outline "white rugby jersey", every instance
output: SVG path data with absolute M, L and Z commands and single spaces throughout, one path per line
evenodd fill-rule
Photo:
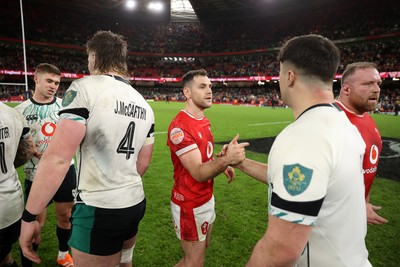
M 351 267 L 371 266 L 368 260 L 368 252 L 364 241 L 367 228 L 362 169 L 362 161 L 365 148 L 365 144 L 356 127 L 351 124 L 345 113 L 334 106 L 329 104 L 321 104 L 308 109 L 278 135 L 271 149 L 268 162 L 269 194 L 269 214 L 287 221 L 312 226 L 312 231 L 306 248 L 296 266 L 316 266 L 333 267 L 346 266 Z
M 14 166 L 14 161 L 20 140 L 22 136 L 26 137 L 29 133 L 29 129 L 26 124 L 23 117 L 15 110 L 0 102 L 0 229 L 4 229 L 14 223 L 21 218 L 22 213 L 24 206 L 23 194 L 17 171 Z
M 27 122 L 30 128 L 33 139 L 37 147 L 38 152 L 43 153 L 47 148 L 56 129 L 58 120 L 59 118 L 58 113 L 60 109 L 62 99 L 54 97 L 53 101 L 49 103 L 40 103 L 36 102 L 33 98 L 27 100 L 15 107 L 23 116 Z M 24 170 L 26 174 L 26 179 L 33 181 L 39 162 L 39 158 L 33 157 L 24 165 Z M 75 163 L 72 160 L 71 164 Z
M 121 77 L 108 75 L 91 75 L 73 82 L 64 96 L 60 113 L 60 118 L 78 121 L 86 125 L 86 134 L 77 152 L 78 180 L 78 199 L 89 205 L 104 208 L 123 208 L 135 205 L 144 200 L 144 194 L 141 177 L 138 173 L 136 164 L 139 151 L 146 144 L 154 144 L 154 114 L 150 106 L 144 98 Z

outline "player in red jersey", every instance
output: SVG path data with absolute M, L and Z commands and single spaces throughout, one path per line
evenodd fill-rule
M 365 188 L 365 193 L 367 212 L 367 222 L 370 224 L 384 224 L 389 221 L 377 214 L 377 210 L 381 209 L 381 207 L 372 205 L 369 198 L 370 189 L 376 175 L 379 158 L 382 147 L 382 140 L 376 124 L 368 112 L 375 110 L 379 99 L 381 80 L 376 64 L 369 62 L 357 62 L 348 65 L 342 75 L 342 85 L 339 98 L 337 102 L 342 108 L 351 122 L 357 127 L 366 145 L 366 149 L 363 161 L 363 168 Z
M 193 70 L 184 75 L 182 79 L 183 92 L 187 100 L 185 109 L 180 111 L 172 121 L 169 127 L 167 144 L 170 148 L 172 161 L 174 166 L 174 184 L 171 199 L 171 212 L 176 233 L 184 253 L 183 258 L 174 266 L 204 266 L 204 259 L 206 247 L 209 243 L 213 222 L 215 218 L 213 188 L 213 178 L 223 172 L 231 182 L 235 174 L 230 165 L 235 165 L 241 163 L 245 157 L 244 147 L 249 143 L 238 143 L 238 135 L 231 141 L 222 157 L 214 158 L 214 139 L 210 127 L 210 122 L 204 115 L 204 110 L 212 106 L 212 85 L 205 70 Z

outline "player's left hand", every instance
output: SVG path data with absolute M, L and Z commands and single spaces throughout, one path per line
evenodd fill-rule
M 388 223 L 388 220 L 378 215 L 376 211 L 380 210 L 382 208 L 379 206 L 375 206 L 370 203 L 367 202 L 366 205 L 367 219 L 367 223 L 371 225 L 379 225 Z
M 37 253 L 34 251 L 33 247 L 33 243 L 40 244 L 41 240 L 40 234 L 41 230 L 41 227 L 38 221 L 26 222 L 22 220 L 21 223 L 21 231 L 19 239 L 19 243 L 23 254 L 25 257 L 38 264 L 40 264 L 41 260 Z
M 223 173 L 224 173 L 224 174 L 227 178 L 228 179 L 228 183 L 230 183 L 234 180 L 235 176 L 235 171 L 232 167 L 228 166 Z

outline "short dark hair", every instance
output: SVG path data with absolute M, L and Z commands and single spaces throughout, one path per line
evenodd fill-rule
M 340 63 L 340 51 L 332 41 L 320 35 L 310 34 L 312 35 L 306 35 L 295 37 L 286 42 L 286 43 L 281 49 L 278 55 L 277 59 L 283 63 L 287 61 L 292 64 L 301 71 L 301 74 L 308 76 L 314 76 L 325 82 L 332 81 Z
M 203 69 L 199 69 L 197 70 L 193 70 L 186 73 L 182 78 L 182 87 L 186 87 L 186 86 L 189 82 L 193 81 L 194 77 L 197 76 L 208 76 L 207 71 Z
M 124 37 L 121 35 L 113 33 L 110 31 L 99 31 L 94 34 L 92 38 L 88 40 L 86 44 L 87 52 L 95 52 L 96 56 L 96 60 L 95 69 L 102 73 L 106 73 L 110 71 L 115 71 L 124 75 L 128 74 L 127 73 L 127 43 Z
M 47 63 L 42 63 L 38 65 L 37 64 L 35 71 L 35 75 L 39 73 L 47 73 L 54 74 L 60 76 L 61 76 L 61 72 L 57 66 Z
M 368 69 L 372 68 L 377 69 L 377 65 L 375 63 L 371 62 L 356 62 L 347 65 L 342 75 L 341 80 L 341 85 L 343 85 L 349 77 L 353 75 L 357 69 Z

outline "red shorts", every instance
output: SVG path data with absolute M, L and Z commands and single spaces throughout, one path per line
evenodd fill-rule
M 172 202 L 170 203 L 172 218 L 177 237 L 181 240 L 188 241 L 202 241 L 206 240 L 207 233 L 210 225 L 214 222 L 215 218 L 215 210 L 214 195 L 210 200 L 201 206 L 196 208 L 187 208 L 179 206 Z

